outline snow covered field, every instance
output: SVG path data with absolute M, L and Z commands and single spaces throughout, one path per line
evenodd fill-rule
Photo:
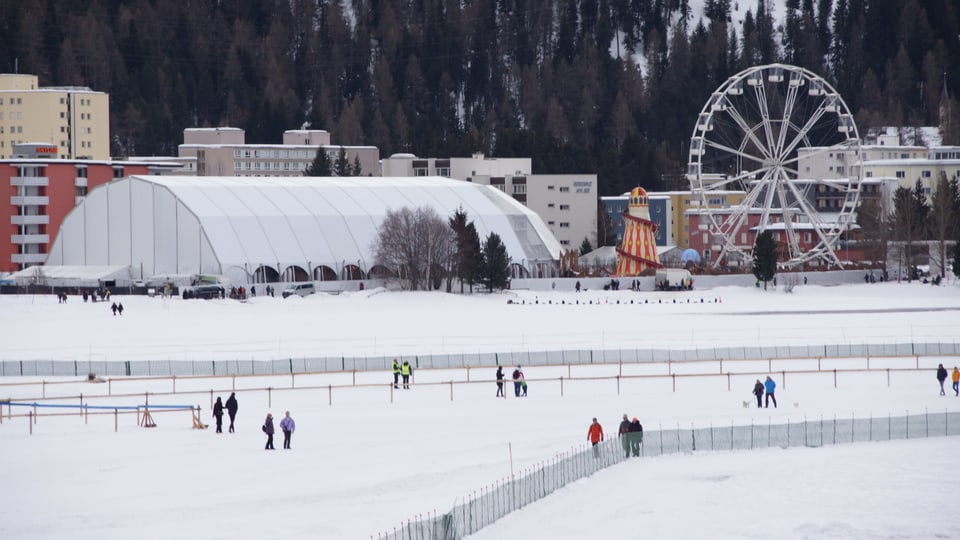
M 939 395 L 930 359 L 920 359 L 922 371 L 893 373 L 889 387 L 884 374 L 844 373 L 834 390 L 832 374 L 793 377 L 778 393 L 780 409 L 749 409 L 751 378 L 728 388 L 723 377 L 683 379 L 674 393 L 668 379 L 622 384 L 620 395 L 609 381 L 569 381 L 561 398 L 556 383 L 535 379 L 555 377 L 558 367 L 526 367 L 530 398 L 495 399 L 493 384 L 457 384 L 453 401 L 445 384 L 396 391 L 392 404 L 385 386 L 338 390 L 331 406 L 324 390 L 265 391 L 245 389 L 284 385 L 275 378 L 237 378 L 240 407 L 236 434 L 191 430 L 188 412 L 156 414 L 157 429 L 139 429 L 133 416 L 121 417 L 115 434 L 113 416 L 40 417 L 31 436 L 25 418 L 5 419 L 0 427 L 0 478 L 0 538 L 373 538 L 420 514 L 446 511 L 470 493 L 510 474 L 522 470 L 584 443 L 590 418 L 596 415 L 610 434 L 624 412 L 640 418 L 646 429 L 776 422 L 813 418 L 881 416 L 960 409 L 960 398 Z M 388 354 L 410 351 L 467 351 L 650 346 L 651 342 L 685 347 L 718 344 L 957 341 L 960 318 L 960 287 L 889 283 L 838 287 L 797 287 L 792 294 L 732 288 L 677 293 L 631 292 L 548 293 L 520 292 L 462 297 L 431 293 L 363 292 L 301 299 L 257 298 L 245 303 L 114 296 L 126 306 L 123 317 L 112 317 L 105 304 L 84 304 L 74 296 L 63 306 L 50 296 L 0 297 L 3 359 L 96 357 L 105 359 L 208 358 L 215 355 L 264 359 L 289 355 Z M 960 496 L 959 439 L 953 437 L 826 447 L 674 455 L 628 461 L 573 484 L 483 530 L 477 538 L 769 538 L 960 538 L 953 514 Z M 200 404 L 209 423 L 209 392 L 227 398 L 232 380 L 224 378 L 177 381 L 179 395 L 151 397 L 151 403 Z M 278 420 L 287 409 L 298 422 L 291 450 L 264 451 L 260 425 L 269 410 Z M 104 385 L 47 386 L 46 392 L 101 393 Z M 128 392 L 169 387 L 168 381 L 114 383 Z M 37 397 L 38 387 L 0 386 L 0 396 Z M 463 373 L 419 371 L 419 383 L 463 378 Z M 136 405 L 142 398 L 90 399 L 93 404 Z M 581 376 L 611 374 L 612 366 L 578 368 Z M 362 382 L 386 382 L 388 373 L 369 373 Z M 325 375 L 315 380 L 341 380 L 343 375 Z M 494 375 L 472 371 L 471 380 Z

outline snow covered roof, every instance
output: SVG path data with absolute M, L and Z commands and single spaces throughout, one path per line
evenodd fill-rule
M 429 206 L 445 219 L 462 206 L 482 239 L 496 231 L 513 260 L 548 261 L 559 259 L 560 244 L 537 215 L 500 190 L 488 186 L 437 177 L 372 177 L 344 178 L 268 177 L 183 177 L 131 176 L 95 188 L 66 218 L 48 256 L 47 265 L 76 264 L 143 266 L 145 275 L 202 273 L 227 275 L 233 282 L 247 282 L 261 265 L 283 274 L 294 266 L 310 274 L 324 266 L 339 273 L 345 265 L 355 264 L 365 272 L 375 265 L 372 251 L 377 228 L 389 210 Z

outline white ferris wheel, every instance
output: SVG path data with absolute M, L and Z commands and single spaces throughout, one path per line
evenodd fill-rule
M 839 242 L 853 226 L 861 188 L 859 136 L 852 114 L 836 90 L 818 75 L 806 69 L 782 64 L 750 67 L 733 76 L 713 92 L 698 116 L 690 146 L 687 176 L 698 208 L 699 226 L 691 235 L 705 233 L 712 265 L 751 261 L 753 247 L 752 239 L 765 230 L 773 232 L 781 248 L 781 262 L 791 267 L 808 263 L 844 266 L 838 254 Z M 846 167 L 836 167 L 828 178 L 811 178 L 808 165 L 826 160 L 845 160 Z M 731 191 L 746 192 L 743 204 L 718 209 L 719 196 Z

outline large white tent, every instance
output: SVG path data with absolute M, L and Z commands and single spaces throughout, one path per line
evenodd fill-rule
M 94 189 L 65 219 L 48 257 L 47 265 L 128 265 L 147 275 L 219 274 L 232 282 L 332 280 L 368 275 L 375 265 L 372 249 L 378 227 L 389 210 L 427 206 L 446 219 L 462 206 L 483 240 L 492 231 L 500 236 L 514 264 L 525 260 L 528 267 L 554 268 L 560 252 L 560 244 L 537 215 L 501 191 L 488 186 L 437 177 L 400 178 L 382 177 L 338 178 L 225 177 L 178 177 L 130 176 Z

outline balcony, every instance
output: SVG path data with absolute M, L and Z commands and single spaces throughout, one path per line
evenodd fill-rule
M 50 219 L 48 215 L 13 215 L 11 218 L 11 225 L 49 225 Z
M 23 245 L 41 244 L 45 245 L 49 243 L 50 239 L 48 234 L 21 234 L 17 235 L 11 235 L 11 244 Z
M 12 196 L 10 199 L 10 204 L 14 206 L 45 206 L 49 204 L 49 196 Z
M 18 187 L 45 187 L 49 185 L 49 177 L 29 177 L 13 176 L 10 180 L 11 186 Z
M 15 264 L 25 264 L 29 265 L 36 264 L 45 264 L 47 257 L 47 253 L 29 253 L 25 254 L 11 254 L 11 262 Z

